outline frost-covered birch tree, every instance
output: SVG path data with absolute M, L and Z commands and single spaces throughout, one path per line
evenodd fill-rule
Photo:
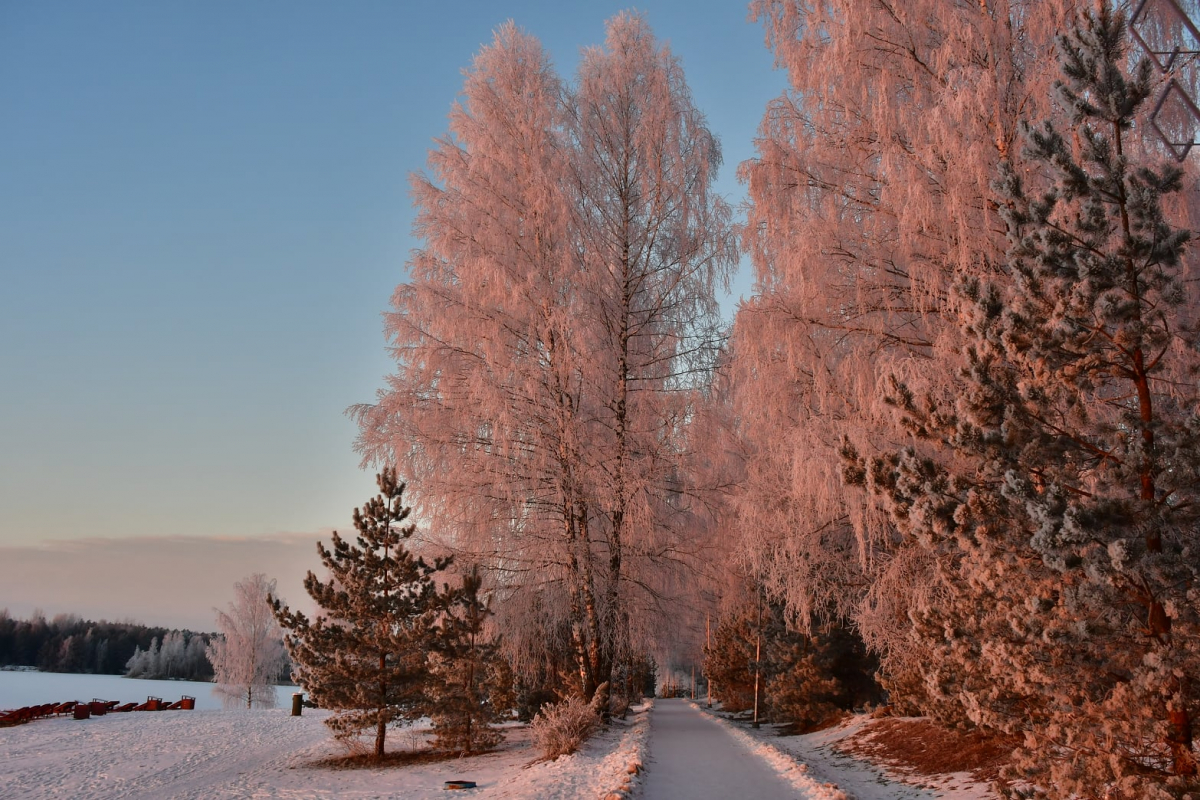
M 430 174 L 413 178 L 421 246 L 410 262 L 410 280 L 397 289 L 386 325 L 398 363 L 377 403 L 352 410 L 363 428 L 358 444 L 367 460 L 403 458 L 419 480 L 417 507 L 446 533 L 441 543 L 485 567 L 518 669 L 525 655 L 547 645 L 568 648 L 574 655 L 577 691 L 588 698 L 611 677 L 614 660 L 628 654 L 631 609 L 620 607 L 621 591 L 664 586 L 661 569 L 687 556 L 677 534 L 689 509 L 681 467 L 689 395 L 699 384 L 712 348 L 713 285 L 732 260 L 727 208 L 708 189 L 719 159 L 715 141 L 692 104 L 677 61 L 654 40 L 643 18 L 625 15 L 610 22 L 608 46 L 585 52 L 578 87 L 564 87 L 535 39 L 509 24 L 477 55 L 445 136 L 430 155 Z M 649 623 L 660 617 L 642 600 L 632 617 Z
M 571 162 L 581 315 L 587 322 L 585 379 L 595 396 L 597 417 L 591 431 L 595 527 L 603 548 L 604 655 L 597 661 L 597 683 L 608 682 L 615 659 L 627 656 L 628 616 L 649 617 L 668 590 L 667 575 L 693 554 L 704 511 L 689 488 L 687 424 L 699 399 L 696 390 L 710 381 L 719 342 L 715 289 L 726 280 L 735 258 L 728 206 L 712 189 L 721 152 L 700 111 L 694 106 L 679 62 L 664 45 L 656 41 L 644 17 L 625 12 L 608 21 L 605 45 L 584 51 L 570 110 Z
M 234 584 L 235 597 L 226 611 L 217 610 L 216 621 L 219 635 L 210 641 L 206 654 L 213 667 L 216 693 L 221 696 L 225 707 L 274 708 L 276 704 L 275 684 L 284 676 L 289 663 L 284 645 L 282 632 L 272 612 L 270 598 L 275 592 L 276 582 L 259 572 Z
M 358 444 L 368 460 L 404 456 L 423 488 L 415 496 L 416 507 L 445 534 L 440 544 L 467 553 L 494 576 L 511 655 L 523 663 L 547 646 L 573 650 L 581 686 L 586 683 L 588 642 L 596 639 L 597 617 L 585 613 L 592 591 L 593 556 L 578 510 L 586 503 L 582 421 L 587 412 L 576 331 L 568 200 L 564 188 L 569 147 L 563 132 L 563 87 L 537 40 L 510 23 L 501 27 L 467 73 L 462 100 L 451 109 L 450 130 L 429 155 L 429 173 L 412 177 L 418 214 L 415 229 L 423 244 L 409 263 L 409 280 L 397 288 L 386 327 L 398 364 L 375 405 L 354 409 L 363 431 Z M 506 619 L 536 606 L 569 625 L 549 620 L 535 628 Z

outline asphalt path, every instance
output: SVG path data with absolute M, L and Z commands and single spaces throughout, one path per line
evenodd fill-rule
M 732 798 L 743 800 L 794 800 L 801 797 L 799 791 L 778 775 L 770 765 L 733 736 L 720 724 L 681 699 L 659 699 L 654 705 L 650 722 L 650 735 L 643 796 L 649 800 L 725 800 Z

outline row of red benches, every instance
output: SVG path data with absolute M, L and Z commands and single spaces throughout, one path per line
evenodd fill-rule
M 190 710 L 195 708 L 195 697 L 184 695 L 181 699 L 172 703 L 168 703 L 157 697 L 148 697 L 146 702 L 139 704 L 133 702 L 122 704 L 117 701 L 109 701 L 94 699 L 89 703 L 71 701 L 30 706 L 0 713 L 0 726 L 10 726 L 45 717 L 70 714 L 76 719 L 86 719 L 94 715 L 99 716 L 112 712 L 149 711 L 182 709 Z

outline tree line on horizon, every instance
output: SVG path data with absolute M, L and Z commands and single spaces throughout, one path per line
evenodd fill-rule
M 27 667 L 46 672 L 123 675 L 134 677 L 210 680 L 214 672 L 204 653 L 210 634 L 143 625 L 132 621 L 117 622 L 84 620 L 74 614 L 59 614 L 49 619 L 36 610 L 28 620 L 15 619 L 6 609 L 0 609 L 0 667 Z

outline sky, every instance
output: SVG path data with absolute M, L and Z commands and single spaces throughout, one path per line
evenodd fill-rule
M 276 577 L 285 598 L 301 599 L 303 571 L 319 567 L 313 543 L 333 530 L 350 531 L 350 511 L 375 493 L 373 471 L 361 469 L 346 407 L 372 401 L 390 367 L 380 318 L 415 246 L 407 175 L 422 169 L 433 139 L 446 131 L 448 113 L 474 55 L 509 18 L 541 39 L 564 78 L 573 75 L 581 47 L 603 43 L 604 20 L 629 7 L 641 11 L 681 61 L 694 98 L 724 147 L 718 190 L 735 204 L 743 200 L 735 165 L 753 155 L 753 138 L 766 104 L 785 85 L 744 2 L 503 0 L 460 2 L 284 2 L 70 2 L 0 4 L 0 605 L 18 616 L 41 610 L 209 630 L 214 607 L 232 599 L 232 582 L 255 571 Z M 728 315 L 752 283 L 744 270 L 723 305 Z

